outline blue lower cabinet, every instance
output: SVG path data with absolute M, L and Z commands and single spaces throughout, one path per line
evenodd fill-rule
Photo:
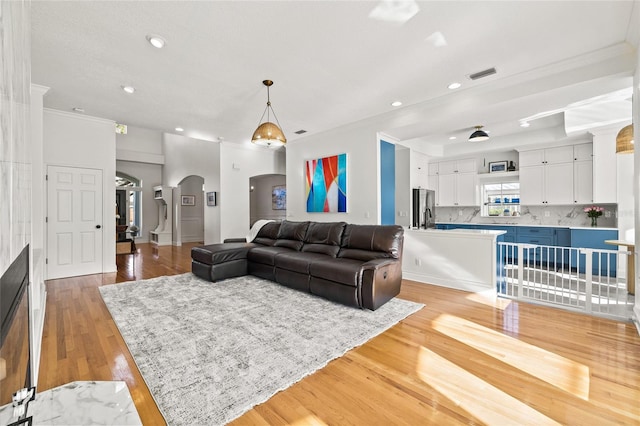
M 616 246 L 609 245 L 604 243 L 605 240 L 618 240 L 618 230 L 590 229 L 571 229 L 571 248 L 587 248 L 607 250 L 617 250 Z M 592 274 L 599 275 L 608 275 L 615 278 L 617 266 L 615 254 L 600 254 L 594 253 L 592 259 Z M 572 249 L 571 258 L 571 267 L 576 269 L 581 273 L 585 273 L 585 265 L 586 259 L 584 254 L 579 255 Z
M 530 227 L 525 226 L 517 228 L 516 243 L 529 244 L 539 246 L 556 246 L 556 229 L 544 227 Z M 530 264 L 556 266 L 559 259 L 556 259 L 557 250 L 547 247 L 538 247 L 524 250 L 524 259 Z

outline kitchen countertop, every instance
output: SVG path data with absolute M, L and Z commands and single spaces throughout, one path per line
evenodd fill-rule
M 550 225 L 525 224 L 505 223 L 473 223 L 463 222 L 465 223 L 457 222 L 436 222 L 436 225 L 454 225 L 495 226 L 504 226 L 527 227 L 534 227 L 557 228 L 573 229 L 590 230 L 617 230 L 617 228 L 604 227 L 576 226 Z

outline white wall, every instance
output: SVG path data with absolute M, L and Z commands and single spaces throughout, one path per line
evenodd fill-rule
M 139 179 L 142 189 L 141 199 L 142 201 L 141 211 L 142 223 L 141 231 L 136 239 L 136 243 L 145 243 L 149 241 L 149 232 L 155 229 L 158 224 L 158 208 L 154 198 L 153 187 L 162 184 L 162 166 L 158 164 L 154 164 L 137 162 L 116 160 L 116 171 L 120 172 Z
M 288 158 L 285 158 L 285 150 L 275 150 L 254 145 L 242 146 L 234 143 L 223 142 L 220 149 L 220 192 L 218 192 L 218 207 L 212 209 L 220 209 L 220 239 L 214 242 L 222 241 L 225 238 L 241 237 L 246 235 L 250 224 L 250 194 L 249 191 L 249 181 L 252 176 L 266 175 L 265 174 L 285 174 L 285 163 L 288 163 Z M 287 184 L 287 207 L 289 208 L 289 188 Z M 289 156 L 289 146 L 286 149 L 286 157 Z
M 102 171 L 103 189 L 103 272 L 113 272 L 117 270 L 115 262 L 115 239 L 110 236 L 115 235 L 114 207 L 115 203 L 115 168 L 116 164 L 115 151 L 115 123 L 110 120 L 63 112 L 45 108 L 43 125 L 44 133 L 44 151 L 45 167 L 52 165 L 71 167 L 98 169 Z
M 217 142 L 206 141 L 173 134 L 164 133 L 162 137 L 163 152 L 165 159 L 163 170 L 163 185 L 175 187 L 185 178 L 191 175 L 201 176 L 204 180 L 204 192 L 217 191 L 220 198 L 221 192 L 220 169 L 221 144 Z M 209 207 L 204 210 L 204 244 L 217 243 L 221 241 L 220 226 L 221 228 L 221 207 Z M 172 208 L 174 212 L 176 207 L 180 202 L 179 197 L 174 197 Z M 248 217 L 248 205 L 245 213 Z M 219 199 L 218 206 L 222 205 Z
M 379 180 L 378 142 L 377 125 L 373 122 L 362 124 L 350 125 L 287 143 L 287 219 L 295 221 L 320 221 L 325 222 L 342 221 L 361 224 L 379 224 Z M 317 159 L 343 153 L 347 153 L 347 213 L 306 213 L 305 177 L 304 172 L 306 160 Z
M 4 274 L 27 244 L 31 244 L 30 251 L 33 256 L 33 223 L 37 219 L 33 213 L 34 202 L 32 195 L 34 168 L 40 170 L 41 148 L 41 120 L 36 123 L 35 133 L 32 133 L 32 118 L 42 112 L 42 96 L 46 90 L 40 92 L 32 98 L 31 90 L 30 23 L 30 6 L 28 2 L 11 2 L 3 1 L 0 7 L 0 38 L 2 45 L 2 56 L 0 60 L 0 121 L 1 125 L 0 138 L 0 199 L 2 203 L 0 210 L 0 275 Z M 40 323 L 44 313 L 41 309 L 45 301 L 39 296 L 30 307 L 31 350 L 32 384 L 36 386 L 42 330 Z M 44 291 L 41 276 L 33 278 L 33 257 L 31 259 L 30 281 L 27 291 L 32 295 L 38 296 Z M 4 348 L 8 354 L 14 348 Z M 11 359 L 6 366 L 12 368 Z M 42 237 L 37 243 L 42 246 Z M 39 254 L 40 268 L 42 259 Z M 1 386 L 7 386 L 7 380 Z M 7 377 L 11 377 L 10 371 Z
M 634 197 L 634 226 L 635 230 L 634 235 L 636 244 L 635 251 L 635 277 L 636 289 L 634 313 L 639 333 L 640 331 L 640 324 L 637 322 L 640 321 L 640 291 L 638 290 L 640 282 L 640 262 L 637 245 L 640 240 L 640 148 L 634 148 L 634 168 L 632 189 Z M 636 49 L 636 55 L 637 61 L 633 84 L 633 97 L 632 101 L 633 109 L 634 137 L 636 147 L 637 147 L 640 133 L 640 49 Z M 636 16 L 640 15 L 640 10 L 636 9 Z
M 137 127 L 128 126 L 127 130 L 127 134 L 116 134 L 116 139 L 117 159 L 123 159 L 128 155 L 133 155 L 137 153 L 160 156 L 163 156 L 162 145 L 162 132 L 155 130 Z
M 395 159 L 395 224 L 405 227 L 410 226 L 411 214 L 411 197 L 410 160 L 411 150 L 403 146 L 396 144 Z
M 259 176 L 250 178 L 249 184 L 253 189 L 248 188 L 250 199 L 250 222 L 247 226 L 253 225 L 254 222 L 260 219 L 283 220 L 286 218 L 286 210 L 274 210 L 272 204 L 273 186 L 286 186 L 286 176 L 283 174 L 273 174 L 269 175 Z M 237 235 L 240 237 L 245 235 Z
M 45 268 L 45 193 L 43 131 L 43 97 L 49 88 L 31 84 L 31 141 L 32 179 L 31 240 L 30 269 L 31 339 L 32 361 L 32 384 L 36 386 L 39 372 L 41 345 L 44 323 L 46 305 Z

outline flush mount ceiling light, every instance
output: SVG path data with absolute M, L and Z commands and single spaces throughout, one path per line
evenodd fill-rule
M 281 146 L 285 145 L 287 141 L 279 125 L 279 122 L 271 105 L 269 93 L 269 88 L 273 85 L 273 81 L 269 80 L 264 80 L 263 83 L 267 88 L 267 105 L 263 113 L 258 127 L 253 134 L 251 142 L 258 145 L 267 146 Z M 270 122 L 270 113 L 273 113 L 275 120 L 277 124 Z M 265 113 L 267 114 L 267 122 L 262 123 Z
M 450 135 L 449 140 L 454 140 L 458 138 L 455 136 L 451 136 Z
M 457 82 L 452 82 L 452 83 L 448 85 L 448 88 L 452 90 L 457 89 L 461 87 L 461 83 Z
M 401 101 L 395 101 L 391 103 L 391 106 L 396 107 L 403 105 Z
M 470 135 L 469 140 L 471 142 L 479 142 L 484 141 L 489 139 L 489 136 L 485 131 L 481 130 L 483 126 L 479 125 L 474 127 L 477 129 Z
M 398 24 L 404 24 L 419 12 L 419 7 L 415 0 L 407 0 L 403 1 L 391 0 L 381 0 L 378 4 L 369 14 L 369 18 Z
M 123 91 L 124 90 L 126 93 L 133 94 L 135 92 L 135 88 L 131 86 L 121 86 Z
M 616 153 L 623 154 L 628 154 L 634 152 L 634 135 L 633 124 L 631 124 L 622 128 L 617 135 L 616 140 Z
M 147 41 L 154 47 L 160 49 L 164 47 L 166 43 L 165 39 L 160 36 L 154 34 L 150 34 L 146 36 Z

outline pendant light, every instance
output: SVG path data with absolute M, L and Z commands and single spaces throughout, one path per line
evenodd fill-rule
M 616 140 L 616 153 L 622 154 L 633 153 L 634 151 L 634 135 L 633 124 L 631 124 L 622 128 L 617 135 Z
M 483 126 L 479 125 L 474 127 L 477 129 L 470 135 L 469 140 L 471 142 L 479 142 L 484 141 L 489 139 L 489 136 L 485 131 L 481 130 Z
M 258 145 L 273 147 L 274 146 L 282 146 L 286 144 L 286 139 L 279 125 L 279 123 L 271 105 L 269 94 L 269 87 L 273 85 L 273 81 L 269 80 L 264 80 L 263 83 L 267 88 L 267 105 L 263 113 L 258 127 L 253 134 L 251 142 Z M 273 113 L 275 120 L 277 124 L 270 122 L 270 114 Z M 267 122 L 262 123 L 265 113 L 267 114 Z

